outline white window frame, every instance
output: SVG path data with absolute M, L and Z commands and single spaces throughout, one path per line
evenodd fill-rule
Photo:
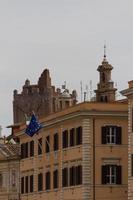
M 107 180 L 107 184 L 116 184 L 116 179 L 117 181 L 116 177 L 116 173 L 117 167 L 116 165 L 110 165 L 109 168 L 109 174 L 106 175 L 108 181 L 109 180 L 108 182 Z
M 106 133 L 106 144 L 116 144 L 116 131 L 117 127 L 113 126 L 109 126 L 111 127 L 107 127 L 109 128 L 109 132 Z

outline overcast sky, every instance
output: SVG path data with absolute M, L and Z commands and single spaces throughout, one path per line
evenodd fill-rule
M 52 84 L 58 87 L 62 85 L 65 80 L 69 88 L 79 90 L 80 86 L 80 82 L 82 79 L 84 87 L 92 80 L 93 82 L 93 89 L 95 89 L 98 81 L 98 72 L 96 71 L 103 58 L 103 48 L 104 42 L 106 39 L 107 51 L 107 58 L 109 63 L 113 65 L 114 69 L 112 73 L 112 79 L 117 82 L 118 90 L 121 90 L 127 88 L 127 82 L 133 78 L 133 22 L 133 0 L 0 0 L 0 76 L 0 123 L 3 128 L 3 134 L 9 133 L 9 130 L 4 128 L 8 125 L 12 123 L 12 110 L 13 90 L 18 89 L 20 93 L 26 78 L 28 78 L 35 84 L 43 70 L 46 68 L 50 69 L 52 80 Z

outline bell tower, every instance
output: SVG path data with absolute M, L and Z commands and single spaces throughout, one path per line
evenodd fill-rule
M 98 84 L 97 85 L 97 90 L 95 90 L 96 96 L 96 101 L 99 102 L 111 102 L 115 101 L 116 91 L 118 89 L 114 88 L 114 83 L 111 79 L 111 72 L 113 68 L 112 65 L 109 64 L 106 58 L 106 47 L 104 44 L 104 57 L 102 62 L 100 66 L 99 64 L 97 71 L 99 72 L 99 79 L 100 79 Z

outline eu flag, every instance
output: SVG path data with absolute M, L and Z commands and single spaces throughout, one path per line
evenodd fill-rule
M 31 116 L 31 118 L 30 122 L 26 129 L 25 133 L 31 137 L 36 133 L 42 128 L 42 126 L 37 120 L 34 114 Z

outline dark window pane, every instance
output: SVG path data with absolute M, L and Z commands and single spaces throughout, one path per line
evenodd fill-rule
M 102 172 L 101 176 L 102 180 L 102 184 L 106 184 L 107 182 L 107 177 L 106 179 L 107 171 L 107 166 L 105 165 L 106 166 L 102 166 Z
M 66 131 L 63 131 L 63 148 L 67 148 L 68 146 L 68 130 L 64 130 Z
M 38 175 L 38 191 L 42 191 L 43 189 L 43 174 L 41 173 L 39 174 Z
M 55 170 L 53 173 L 53 188 L 58 188 L 58 170 Z
M 33 192 L 33 175 L 31 175 L 30 178 L 30 192 Z
M 54 134 L 54 151 L 57 151 L 58 149 L 58 133 Z
M 74 146 L 75 144 L 75 129 L 73 128 L 71 129 L 70 130 L 70 146 Z
M 65 167 L 62 171 L 62 185 L 63 187 L 67 187 L 68 185 L 68 169 L 66 168 Z
M 28 143 L 29 142 L 25 143 L 25 158 L 28 158 Z
M 22 177 L 21 180 L 21 194 L 24 194 L 24 177 Z
M 131 154 L 131 176 L 133 176 L 133 154 Z
M 26 176 L 25 179 L 25 193 L 28 193 L 28 176 Z
M 31 157 L 34 156 L 34 141 L 31 141 L 30 144 L 30 155 Z
M 80 165 L 78 166 L 76 166 L 76 176 L 75 174 L 76 178 L 76 185 L 78 185 L 82 184 L 82 166 Z
M 42 138 L 38 139 L 38 155 L 41 155 L 42 153 Z
M 120 127 L 116 127 L 116 131 L 117 129 L 116 134 L 116 144 L 121 144 L 122 142 L 121 143 L 122 137 L 122 128 Z
M 72 167 L 68 170 L 70 170 L 70 186 L 76 185 L 75 184 L 75 178 L 76 180 L 75 173 L 75 167 Z
M 102 139 L 101 137 L 102 141 L 102 144 L 106 144 L 106 127 L 102 127 Z
M 25 144 L 23 144 L 25 143 L 21 144 L 21 159 L 25 158 Z
M 46 139 L 45 143 L 45 147 L 46 153 L 50 152 L 50 136 L 47 136 Z
M 76 145 L 78 145 L 82 144 L 82 127 L 78 127 L 77 129 L 76 127 Z
M 116 171 L 117 169 L 116 174 L 116 184 L 122 184 L 122 167 L 121 166 L 117 166 Z
M 46 190 L 49 190 L 50 188 L 50 172 L 47 172 L 46 175 Z

